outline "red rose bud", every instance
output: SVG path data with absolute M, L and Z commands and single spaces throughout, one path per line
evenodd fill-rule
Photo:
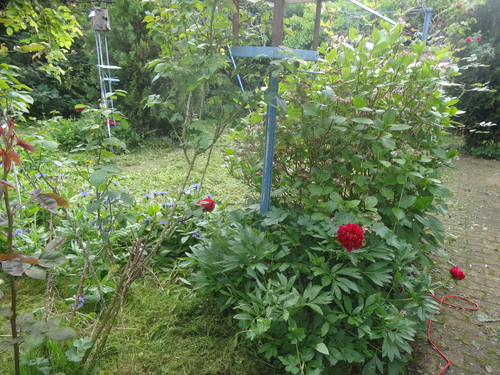
M 354 249 L 358 249 L 362 247 L 364 239 L 364 234 L 362 229 L 358 225 L 351 223 L 339 227 L 337 234 L 337 241 L 350 252 Z
M 195 204 L 195 208 L 201 206 L 203 207 L 203 211 L 213 211 L 215 207 L 215 202 L 212 200 L 208 198 L 205 198 L 200 200 Z
M 457 267 L 452 267 L 449 271 L 453 279 L 458 280 L 463 280 L 466 276 L 464 272 L 464 271 Z

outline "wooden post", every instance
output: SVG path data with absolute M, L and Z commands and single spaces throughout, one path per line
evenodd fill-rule
M 280 47 L 283 43 L 284 19 L 284 8 L 285 0 L 274 0 L 274 15 L 273 19 L 272 40 L 272 47 Z
M 322 4 L 323 0 L 317 0 L 316 3 L 316 13 L 314 29 L 313 48 L 314 52 L 318 50 L 319 42 L 319 35 L 321 22 Z
M 232 27 L 233 32 L 233 36 L 235 40 L 239 39 L 240 19 L 240 1 L 238 0 L 233 0 L 234 4 L 236 8 L 236 12 L 233 15 L 232 21 L 233 29 Z

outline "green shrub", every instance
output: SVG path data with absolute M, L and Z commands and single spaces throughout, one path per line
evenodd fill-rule
M 256 209 L 231 213 L 214 223 L 213 233 L 192 248 L 191 259 L 197 268 L 193 280 L 195 288 L 218 293 L 222 307 L 234 309 L 236 318 L 248 338 L 258 340 L 265 355 L 279 360 L 288 372 L 295 374 L 346 373 L 352 365 L 356 374 L 403 373 L 412 350 L 409 342 L 423 329 L 436 304 L 425 295 L 433 289 L 428 275 L 429 253 L 441 246 L 443 228 L 435 214 L 446 213 L 445 199 L 450 194 L 439 179 L 443 168 L 457 152 L 446 151 L 443 139 L 451 118 L 457 111 L 453 104 L 457 101 L 442 94 L 443 78 L 455 69 L 440 69 L 448 52 L 427 48 L 423 42 L 406 46 L 400 25 L 391 30 L 386 25 L 384 31 L 374 30 L 370 37 L 362 38 L 351 29 L 349 41 L 324 53 L 324 59 L 317 64 L 321 74 L 315 75 L 293 71 L 283 78 L 278 103 L 281 113 L 278 118 L 273 182 L 272 209 L 261 218 Z M 243 177 L 249 185 L 258 188 L 261 182 L 261 134 L 265 115 L 263 110 L 250 114 L 250 125 L 234 136 L 238 147 L 230 152 L 233 172 Z M 365 237 L 363 246 L 343 249 L 337 237 L 339 228 L 350 223 L 361 227 Z M 284 72 L 297 63 L 291 60 L 276 68 Z
M 86 110 L 76 119 L 56 116 L 44 122 L 48 129 L 48 132 L 59 144 L 60 149 L 66 151 L 75 151 L 90 144 L 97 139 L 103 139 L 109 137 L 106 120 L 101 114 L 91 110 Z M 117 125 L 110 127 L 111 136 L 122 140 L 128 148 L 138 147 L 142 138 L 129 126 L 126 120 L 120 117 L 109 121 L 117 122 Z

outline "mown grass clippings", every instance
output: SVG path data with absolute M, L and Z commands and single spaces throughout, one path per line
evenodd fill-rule
M 250 345 L 237 335 L 238 328 L 227 323 L 232 319 L 221 314 L 212 298 L 193 293 L 189 288 L 171 283 L 165 283 L 162 290 L 152 283 L 144 282 L 134 286 L 124 307 L 123 314 L 123 326 L 117 328 L 108 340 L 107 348 L 101 359 L 99 374 L 116 373 L 125 375 L 140 374 L 235 375 L 276 375 L 281 373 L 279 369 L 273 367 L 256 354 L 256 348 Z

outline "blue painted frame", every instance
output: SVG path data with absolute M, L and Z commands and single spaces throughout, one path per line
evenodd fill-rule
M 273 167 L 275 138 L 277 111 L 278 79 L 271 71 L 268 89 L 270 93 L 267 105 L 266 122 L 263 165 L 260 209 L 261 213 L 269 212 L 270 207 L 270 201 L 272 186 L 272 175 Z M 280 59 L 295 57 L 308 61 L 317 61 L 320 54 L 316 51 L 290 49 L 278 47 L 256 46 L 234 46 L 231 51 L 232 57 L 243 58 L 257 58 Z

